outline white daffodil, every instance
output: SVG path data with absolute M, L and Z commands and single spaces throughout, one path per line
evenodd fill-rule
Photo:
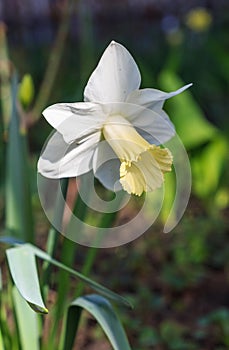
M 162 185 L 165 171 L 171 171 L 172 156 L 169 150 L 159 146 L 175 135 L 174 127 L 169 118 L 162 108 L 165 100 L 180 93 L 188 88 L 191 84 L 185 86 L 175 92 L 167 93 L 153 89 L 139 89 L 141 80 L 140 72 L 132 56 L 122 45 L 112 41 L 103 54 L 96 68 L 90 77 L 84 92 L 84 102 L 55 104 L 45 109 L 43 114 L 47 121 L 57 130 L 49 140 L 38 162 L 38 171 L 44 176 L 50 178 L 57 178 L 76 177 L 93 170 L 94 174 L 106 188 L 114 191 L 117 184 L 130 194 L 140 195 L 144 192 L 154 190 Z

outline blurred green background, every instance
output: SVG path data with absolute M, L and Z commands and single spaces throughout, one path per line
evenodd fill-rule
M 193 86 L 187 94 L 179 96 L 167 102 L 165 106 L 190 157 L 193 178 L 191 199 L 183 219 L 171 233 L 164 235 L 160 221 L 136 241 L 116 249 L 100 250 L 91 274 L 99 281 L 108 283 L 111 288 L 133 299 L 136 309 L 123 313 L 122 317 L 133 348 L 137 350 L 165 350 L 212 349 L 221 350 L 229 348 L 229 243 L 228 219 L 229 189 L 228 145 L 229 125 L 228 121 L 229 109 L 229 0 L 182 0 L 141 0 L 117 0 L 112 2 L 103 0 L 68 1 L 60 0 L 21 0 L 2 0 L 0 4 L 0 58 L 1 86 L 4 87 L 5 57 L 7 47 L 11 70 L 16 68 L 20 81 L 25 82 L 20 97 L 27 113 L 26 126 L 29 139 L 30 164 L 37 245 L 44 246 L 47 238 L 48 224 L 40 207 L 36 190 L 36 160 L 51 129 L 41 117 L 41 110 L 51 103 L 82 101 L 83 89 L 100 56 L 111 40 L 121 42 L 133 55 L 142 73 L 142 87 L 151 87 L 170 91 L 192 81 Z M 76 349 L 110 349 L 104 337 L 91 319 L 87 318 Z M 8 98 L 2 87 L 1 92 L 1 147 L 0 168 L 3 175 L 5 165 L 4 148 L 5 142 L 3 126 L 4 116 L 4 101 Z M 0 221 L 3 227 L 4 213 L 4 183 L 2 174 L 1 181 Z M 79 247 L 75 263 L 79 269 L 87 251 L 86 247 Z M 161 220 L 165 219 L 171 199 L 168 194 L 162 211 Z M 173 185 L 173 174 L 166 180 Z

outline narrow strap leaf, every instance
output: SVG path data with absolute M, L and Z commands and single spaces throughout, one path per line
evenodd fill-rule
M 49 255 L 40 249 L 30 244 L 26 244 L 34 253 L 36 256 L 40 258 L 48 261 L 54 265 L 68 272 L 77 277 L 92 288 L 94 290 L 108 298 L 120 304 L 123 304 L 129 307 L 132 307 L 131 303 L 126 299 L 105 287 L 98 283 L 85 276 L 79 272 L 72 269 L 63 264 L 49 256 Z
M 13 299 L 15 307 L 16 314 L 17 324 L 19 331 L 20 337 L 20 341 L 22 345 L 23 350 L 40 350 L 39 343 L 39 331 L 38 314 L 34 313 L 19 293 L 16 287 L 14 285 L 13 290 Z
M 80 297 L 73 301 L 69 307 L 67 316 L 65 337 L 63 350 L 71 350 L 74 343 L 75 335 L 77 331 L 79 324 L 80 316 L 83 308 L 93 315 L 100 325 L 108 338 L 114 350 L 131 350 L 128 340 L 122 325 L 108 300 L 101 296 L 95 294 L 91 294 L 86 296 Z
M 5 187 L 6 207 L 6 227 L 12 234 L 16 238 L 31 242 L 33 242 L 33 227 L 31 199 L 28 163 L 27 139 L 25 130 L 22 130 L 22 125 L 21 125 L 17 107 L 17 87 L 18 83 L 16 74 L 14 74 L 12 80 L 12 107 L 7 146 L 6 153 L 6 183 Z
M 6 250 L 7 257 L 11 274 L 14 282 L 19 291 L 22 296 L 36 312 L 47 313 L 48 311 L 43 302 L 41 295 L 38 277 L 36 264 L 34 252 L 30 249 L 28 245 L 22 245 L 15 248 L 11 248 Z
M 20 244 L 26 243 L 20 239 L 16 238 L 12 236 L 13 237 L 9 236 L 1 236 L 0 239 L 0 243 L 2 243 L 8 245 L 12 245 L 10 246 Z
M 26 244 L 11 248 L 6 250 L 7 257 L 11 274 L 15 284 L 19 291 L 22 296 L 36 312 L 47 313 L 48 311 L 44 304 L 41 294 L 35 258 L 36 256 L 47 261 L 48 261 L 58 267 L 63 269 L 68 272 L 77 277 L 96 291 L 108 298 L 115 301 L 120 304 L 131 306 L 131 305 L 126 299 L 103 286 L 96 282 L 88 278 L 76 271 L 64 265 L 56 260 L 52 258 L 46 253 L 38 248 L 30 244 Z
M 0 349 L 5 350 L 3 339 L 1 329 L 0 327 Z

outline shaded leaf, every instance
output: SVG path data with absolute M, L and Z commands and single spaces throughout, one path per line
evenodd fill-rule
M 48 311 L 43 302 L 41 295 L 35 259 L 36 256 L 47 261 L 79 278 L 81 280 L 88 285 L 94 290 L 107 297 L 119 303 L 131 306 L 127 300 L 103 286 L 86 277 L 80 273 L 68 267 L 63 264 L 52 258 L 46 253 L 30 244 L 26 244 L 11 248 L 6 250 L 7 256 L 11 274 L 15 284 L 23 297 L 36 312 L 47 313 Z
M 131 350 L 129 343 L 124 330 L 116 314 L 113 309 L 111 304 L 106 299 L 101 296 L 94 294 L 77 298 L 74 302 L 72 302 L 68 310 L 65 339 L 64 350 L 71 350 L 74 342 L 75 335 L 75 331 L 77 331 L 79 325 L 79 321 L 82 309 L 86 310 L 93 315 L 100 325 L 108 338 L 114 350 Z
M 56 266 L 68 272 L 77 277 L 82 281 L 88 285 L 94 290 L 98 292 L 108 298 L 120 304 L 123 304 L 127 306 L 132 307 L 132 306 L 129 301 L 98 283 L 85 276 L 79 272 L 72 269 L 54 259 L 50 256 L 48 254 L 32 245 L 28 244 L 27 246 L 28 246 L 33 250 L 34 254 L 40 258 L 50 262 L 51 263 Z
M 192 158 L 191 162 L 192 166 L 193 176 L 193 188 L 195 193 L 199 196 L 203 198 L 215 193 L 219 185 L 221 176 L 222 176 L 224 166 L 228 160 L 228 144 L 225 138 L 219 135 L 214 140 L 204 147 L 204 148 L 199 154 Z
M 22 244 L 25 242 L 21 240 L 14 237 L 8 236 L 1 236 L 0 238 L 0 242 L 6 244 L 11 245 Z
M 13 103 L 9 128 L 8 143 L 7 142 L 6 167 L 6 228 L 16 237 L 23 240 L 33 242 L 33 226 L 32 221 L 31 198 L 29 184 L 29 174 L 27 160 L 28 157 L 27 152 L 26 137 L 25 130 L 22 130 L 20 126 L 19 116 L 17 110 L 17 79 L 14 74 L 12 85 L 12 91 Z

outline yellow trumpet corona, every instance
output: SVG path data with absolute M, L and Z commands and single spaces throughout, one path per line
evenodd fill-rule
M 171 152 L 168 149 L 164 148 L 163 149 L 158 146 L 149 144 L 136 130 L 123 116 L 111 116 L 107 121 L 103 128 L 103 136 L 112 148 L 120 160 L 121 163 L 120 168 L 120 182 L 124 190 L 130 194 L 134 194 L 139 196 L 144 192 L 152 191 L 161 186 L 164 179 L 163 173 L 171 170 L 172 158 Z

